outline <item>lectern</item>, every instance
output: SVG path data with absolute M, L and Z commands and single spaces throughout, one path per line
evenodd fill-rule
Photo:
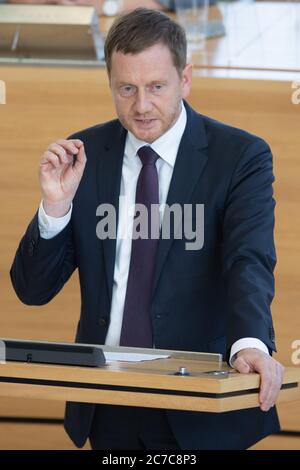
M 128 353 L 137 352 L 146 356 L 150 354 L 158 358 L 139 362 L 128 362 L 121 360 L 110 362 L 99 368 L 15 362 L 0 363 L 0 396 L 111 404 L 220 413 L 240 409 L 250 408 L 259 406 L 258 397 L 260 379 L 258 374 L 239 374 L 222 362 L 220 355 L 200 353 L 146 349 L 112 348 L 101 346 L 105 353 L 116 351 L 126 359 Z M 285 371 L 284 379 L 278 402 L 286 402 L 300 399 L 300 368 L 288 367 Z

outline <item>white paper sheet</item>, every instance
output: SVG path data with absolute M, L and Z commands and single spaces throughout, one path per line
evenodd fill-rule
M 165 355 L 155 355 L 138 353 L 134 353 L 108 352 L 104 352 L 105 356 L 107 362 L 121 361 L 132 362 L 137 362 L 154 360 L 158 359 L 162 359 L 170 357 L 171 356 Z

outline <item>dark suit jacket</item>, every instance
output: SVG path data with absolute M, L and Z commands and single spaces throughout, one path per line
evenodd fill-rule
M 272 353 L 275 348 L 270 306 L 274 292 L 273 269 L 275 265 L 275 253 L 273 241 L 274 205 L 272 194 L 272 155 L 266 143 L 259 138 L 196 113 L 186 104 L 187 124 L 180 146 L 166 203 L 196 203 L 205 205 L 205 228 L 203 249 L 189 252 L 185 248 L 186 239 L 160 240 L 152 302 L 151 313 L 156 348 L 197 351 L 220 352 L 227 358 L 231 345 L 242 337 L 256 337 L 263 341 Z M 111 203 L 117 208 L 126 132 L 117 119 L 79 132 L 72 137 L 80 138 L 84 143 L 87 156 L 87 165 L 74 201 L 71 221 L 63 231 L 51 240 L 40 239 L 37 216 L 32 220 L 19 246 L 11 271 L 11 277 L 17 295 L 25 304 L 40 305 L 49 302 L 61 289 L 77 267 L 79 271 L 82 303 L 76 342 L 104 344 L 109 324 L 115 257 L 115 240 L 99 240 L 96 236 L 96 207 L 102 203 Z M 278 422 L 275 408 L 266 413 L 256 408 L 247 410 L 220 414 L 168 411 L 168 417 L 175 436 L 183 449 L 234 449 L 245 448 L 266 435 L 278 431 Z M 93 404 L 67 404 L 65 428 L 77 446 L 85 445 L 95 408 Z

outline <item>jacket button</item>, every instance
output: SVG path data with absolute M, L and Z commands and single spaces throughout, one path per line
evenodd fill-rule
M 107 320 L 104 318 L 100 318 L 99 321 L 100 326 L 105 327 L 107 326 Z

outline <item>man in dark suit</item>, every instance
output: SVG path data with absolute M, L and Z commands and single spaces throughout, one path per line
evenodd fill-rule
M 255 371 L 262 375 L 258 408 L 220 414 L 200 413 L 127 407 L 68 403 L 64 426 L 76 445 L 82 447 L 89 436 L 93 449 L 243 449 L 279 428 L 274 404 L 282 382 L 283 367 L 270 356 L 275 347 L 270 307 L 274 291 L 273 269 L 275 264 L 273 237 L 274 216 L 272 157 L 268 145 L 259 138 L 196 113 L 185 101 L 191 88 L 192 66 L 186 63 L 186 42 L 183 29 L 163 14 L 145 9 L 138 9 L 121 17 L 113 25 L 106 39 L 105 50 L 110 86 L 119 119 L 87 129 L 50 145 L 40 162 L 41 205 L 20 244 L 11 271 L 12 282 L 19 298 L 27 304 L 41 305 L 50 301 L 61 289 L 77 267 L 80 275 L 82 305 L 76 340 L 83 343 L 154 347 L 164 349 L 219 352 L 241 373 Z M 135 203 L 154 212 L 147 211 L 147 236 L 133 237 L 136 221 L 123 204 L 124 198 L 130 206 Z M 180 208 L 191 207 L 191 212 L 183 212 L 166 237 L 162 237 L 167 211 L 175 205 Z M 116 234 L 107 233 L 101 225 L 108 208 L 115 208 L 117 219 Z M 181 227 L 184 218 L 194 229 L 194 242 Z M 160 239 L 149 234 L 149 224 L 162 226 Z M 204 240 L 197 240 L 197 231 L 204 224 Z M 197 211 L 197 207 L 204 208 L 204 223 Z

